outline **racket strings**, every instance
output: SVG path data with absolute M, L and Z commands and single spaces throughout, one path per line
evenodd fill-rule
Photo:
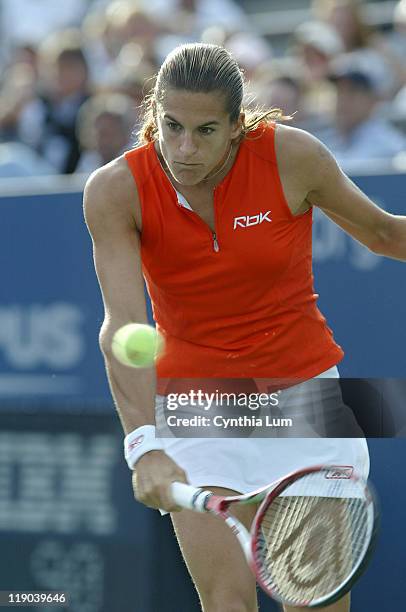
M 317 598 L 318 592 L 322 595 L 332 590 L 341 583 L 350 572 L 349 555 L 337 555 L 340 550 L 348 550 L 348 542 L 345 547 L 343 540 L 340 547 L 337 541 L 339 536 L 327 508 L 323 518 L 323 524 L 307 514 L 313 510 L 314 500 L 300 498 L 300 505 L 295 498 L 294 508 L 287 508 L 285 504 L 282 513 L 285 517 L 289 512 L 289 520 L 293 518 L 292 525 L 287 529 L 280 529 L 279 540 L 283 543 L 278 546 L 271 526 L 264 522 L 262 531 L 266 534 L 265 540 L 266 552 L 265 559 L 269 569 L 272 568 L 273 588 L 277 587 L 281 595 L 290 599 L 296 598 L 305 600 Z M 336 550 L 336 558 L 331 559 L 331 550 Z M 333 531 L 334 543 L 328 536 Z M 332 524 L 326 526 L 326 519 Z M 334 573 L 327 571 L 329 567 Z M 269 517 L 273 523 L 273 517 Z
M 315 473 L 304 477 L 286 489 L 282 495 L 274 499 L 265 512 L 258 535 L 258 556 L 262 571 L 262 579 L 266 586 L 282 600 L 294 604 L 301 604 L 328 596 L 343 585 L 362 560 L 370 539 L 369 527 L 371 523 L 366 500 L 356 482 L 348 481 L 342 486 L 327 482 L 324 474 Z M 321 494 L 315 495 L 315 483 Z

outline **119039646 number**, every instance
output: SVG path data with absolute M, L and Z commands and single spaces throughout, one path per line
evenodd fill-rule
M 9 592 L 8 595 L 8 603 L 16 605 L 21 604 L 42 603 L 63 604 L 67 602 L 67 598 L 66 593 L 58 592 Z

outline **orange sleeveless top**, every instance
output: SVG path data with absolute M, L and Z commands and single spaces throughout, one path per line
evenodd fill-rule
M 215 234 L 176 191 L 161 166 L 152 142 L 124 154 L 137 186 L 142 214 L 141 256 L 144 274 L 157 327 L 166 339 L 166 352 L 157 364 L 157 379 L 190 378 L 258 378 L 307 379 L 315 376 L 336 364 L 343 356 L 343 351 L 335 342 L 331 331 L 317 307 L 312 274 L 312 210 L 296 217 L 291 213 L 284 196 L 277 166 L 274 143 L 275 125 L 261 127 L 241 142 L 233 167 L 214 191 Z

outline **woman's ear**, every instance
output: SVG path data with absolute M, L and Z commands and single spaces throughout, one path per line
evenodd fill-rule
M 233 140 L 242 136 L 245 130 L 245 113 L 242 111 L 240 114 L 235 126 L 232 131 L 232 138 Z

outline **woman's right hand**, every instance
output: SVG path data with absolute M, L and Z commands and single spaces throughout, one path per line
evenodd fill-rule
M 142 503 L 151 508 L 160 509 L 170 512 L 183 510 L 182 508 L 176 505 L 173 501 L 170 495 L 170 485 L 174 482 L 188 483 L 186 474 L 164 451 L 158 450 L 154 450 L 146 453 L 138 460 L 134 469 L 132 479 L 134 494 L 135 498 Z

